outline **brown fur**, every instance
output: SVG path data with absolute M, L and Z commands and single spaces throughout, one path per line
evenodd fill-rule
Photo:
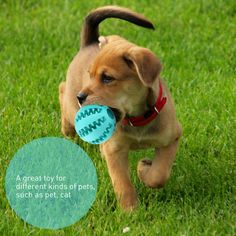
M 140 180 L 148 186 L 152 188 L 158 188 L 164 186 L 170 175 L 171 169 L 176 153 L 180 136 L 182 132 L 181 126 L 176 118 L 173 100 L 165 83 L 160 79 L 161 65 L 157 57 L 148 49 L 139 47 L 118 36 L 99 37 L 100 47 L 99 49 L 97 38 L 98 36 L 97 24 L 89 25 L 85 25 L 86 33 L 82 32 L 82 48 L 73 60 L 68 69 L 66 82 L 62 82 L 59 87 L 59 96 L 61 108 L 62 128 L 63 135 L 71 136 L 75 136 L 74 123 L 75 114 L 80 109 L 75 95 L 81 92 L 88 95 L 86 100 L 82 105 L 95 104 L 107 105 L 120 111 L 122 120 L 126 115 L 133 116 L 137 116 L 145 113 L 148 109 L 147 103 L 154 104 L 159 94 L 159 80 L 162 84 L 164 94 L 167 98 L 167 103 L 159 114 L 157 118 L 147 125 L 142 127 L 123 126 L 120 121 L 117 123 L 116 130 L 112 138 L 100 146 L 101 152 L 105 157 L 114 189 L 121 206 L 126 210 L 132 210 L 137 204 L 137 195 L 134 187 L 130 180 L 128 162 L 128 154 L 130 150 L 153 147 L 155 150 L 155 155 L 153 160 L 144 159 L 139 161 L 137 171 Z M 122 19 L 128 20 L 134 23 L 137 17 L 143 21 L 148 22 L 145 18 L 126 9 L 114 7 L 104 7 L 97 11 L 110 11 L 110 17 L 114 14 Z M 114 78 L 114 80 L 108 84 L 102 83 L 101 77 L 104 73 Z M 129 14 L 129 19 L 121 16 Z M 92 12 L 92 16 L 96 15 L 96 10 Z M 93 18 L 90 13 L 89 17 Z

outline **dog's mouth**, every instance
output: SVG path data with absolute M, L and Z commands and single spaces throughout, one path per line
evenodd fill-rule
M 115 108 L 109 107 L 113 112 L 115 116 L 116 120 L 116 122 L 119 122 L 121 120 L 122 116 L 121 112 L 117 109 Z
M 122 118 L 122 113 L 119 109 L 112 107 L 109 106 L 109 107 L 112 111 L 114 114 L 116 121 L 117 122 L 119 122 Z M 84 105 L 81 105 L 78 101 L 78 104 L 80 108 L 84 106 L 93 104 L 97 104 L 98 103 L 94 103 L 86 102 L 82 104 Z

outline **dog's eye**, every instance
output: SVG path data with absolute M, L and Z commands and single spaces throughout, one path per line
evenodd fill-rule
M 107 84 L 112 83 L 110 82 L 114 81 L 114 78 L 110 76 L 105 74 L 104 72 L 101 77 L 102 83 Z

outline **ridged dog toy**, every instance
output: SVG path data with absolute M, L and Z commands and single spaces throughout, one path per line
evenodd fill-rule
M 88 105 L 80 108 L 75 117 L 75 129 L 80 138 L 85 141 L 92 144 L 100 144 L 106 141 L 111 137 L 115 130 L 116 120 L 113 112 L 108 106 L 98 105 Z

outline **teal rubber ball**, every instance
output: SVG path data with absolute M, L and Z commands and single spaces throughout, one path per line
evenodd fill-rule
M 98 105 L 88 105 L 80 108 L 75 117 L 75 128 L 76 132 L 80 137 L 83 140 L 89 143 L 94 144 L 100 144 L 108 140 L 113 134 L 115 130 L 116 122 L 115 116 L 113 112 L 108 106 Z

